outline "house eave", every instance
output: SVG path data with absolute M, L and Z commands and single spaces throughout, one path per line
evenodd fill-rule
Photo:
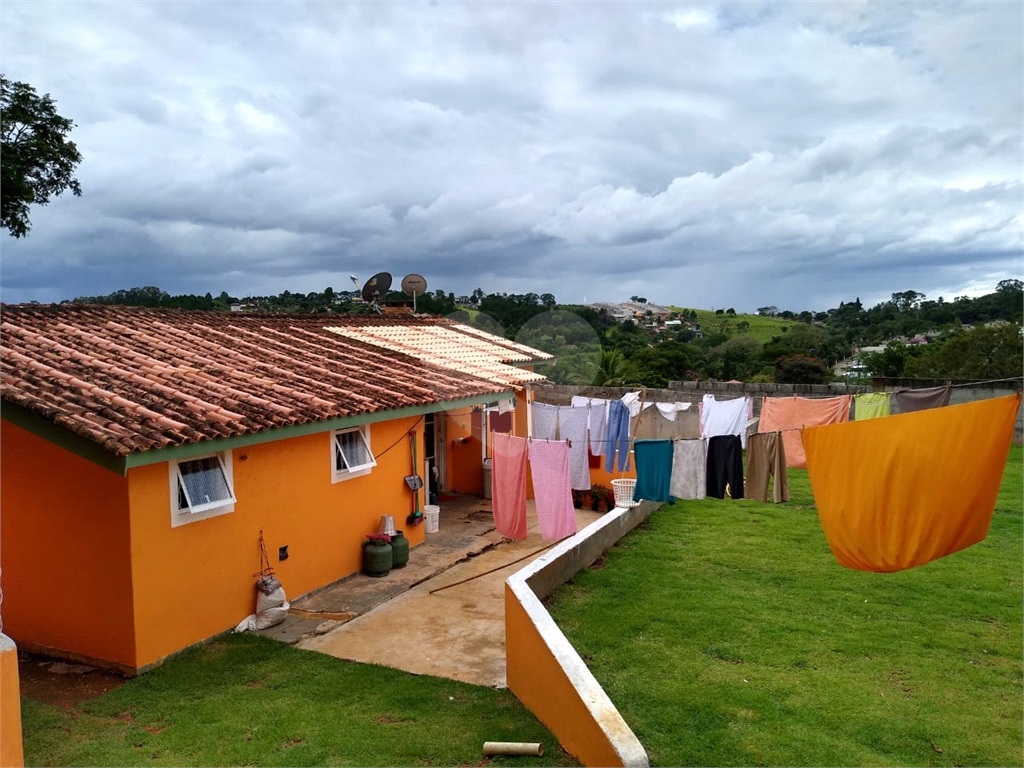
M 206 454 L 384 421 L 412 417 L 469 406 L 491 403 L 515 395 L 511 385 L 508 390 L 422 405 L 357 414 L 350 416 L 282 427 L 260 432 L 130 453 L 125 456 L 116 456 L 99 445 L 17 405 L 4 401 L 0 407 L 0 416 L 22 428 L 96 464 L 125 477 L 131 468 L 170 461 L 179 461 Z

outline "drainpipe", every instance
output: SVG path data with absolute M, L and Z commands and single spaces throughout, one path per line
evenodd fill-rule
M 533 397 L 532 387 L 527 384 L 526 389 L 527 423 L 527 436 L 532 438 L 533 436 L 532 407 Z

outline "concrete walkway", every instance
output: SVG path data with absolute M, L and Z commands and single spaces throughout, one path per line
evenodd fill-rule
M 428 674 L 491 687 L 505 687 L 504 581 L 512 573 L 537 557 L 553 543 L 541 539 L 533 502 L 528 502 L 528 539 L 520 541 L 501 540 L 500 544 L 460 562 L 379 605 L 373 610 L 332 629 L 325 634 L 301 639 L 296 646 L 349 660 L 379 664 L 418 674 Z M 577 528 L 582 528 L 602 515 L 589 511 L 576 510 Z M 500 570 L 441 591 L 430 592 L 496 568 Z M 489 510 L 489 500 L 479 499 L 480 508 Z M 413 550 L 409 564 L 419 551 L 419 547 Z

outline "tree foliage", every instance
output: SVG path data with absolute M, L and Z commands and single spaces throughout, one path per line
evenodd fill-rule
M 16 238 L 24 237 L 31 228 L 29 216 L 31 204 L 44 205 L 70 188 L 74 195 L 81 196 L 81 186 L 74 173 L 82 158 L 75 144 L 67 138 L 75 123 L 58 114 L 53 99 L 47 94 L 39 96 L 33 87 L 25 83 L 11 81 L 0 74 L 0 225 Z

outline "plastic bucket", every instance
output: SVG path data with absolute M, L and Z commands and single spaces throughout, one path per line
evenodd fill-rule
M 438 505 L 425 505 L 424 509 L 425 525 L 425 533 L 430 534 L 439 532 L 439 516 L 440 510 Z
M 615 479 L 611 481 L 614 489 L 615 506 L 621 508 L 630 508 L 638 505 L 640 502 L 632 500 L 636 484 L 636 480 L 631 478 L 624 479 Z

